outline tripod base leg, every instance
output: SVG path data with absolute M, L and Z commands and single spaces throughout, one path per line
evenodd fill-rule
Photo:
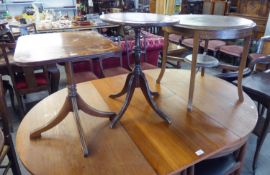
M 81 98 L 79 94 L 77 94 L 77 100 L 78 108 L 84 112 L 90 115 L 96 116 L 99 117 L 106 117 L 110 118 L 111 121 L 116 115 L 116 113 L 112 112 L 108 112 L 100 111 L 96 109 L 95 109 L 89 105 Z
M 61 109 L 58 113 L 55 118 L 54 118 L 45 125 L 39 128 L 38 128 L 30 133 L 30 139 L 40 138 L 41 137 L 41 133 L 46 131 L 52 128 L 61 122 L 68 114 L 68 113 L 72 111 L 71 105 L 70 102 L 69 97 L 66 97 L 64 104 Z
M 115 118 L 111 121 L 110 126 L 112 128 L 114 128 L 116 124 L 121 118 L 129 105 L 130 102 L 133 95 L 134 91 L 136 87 L 136 84 L 135 77 L 136 76 L 132 75 L 129 80 L 128 83 L 127 90 L 127 94 L 123 105 L 120 111 Z
M 170 118 L 164 113 L 160 110 L 154 101 L 151 95 L 152 95 L 152 92 L 151 92 L 149 87 L 147 83 L 147 81 L 144 75 L 142 75 L 144 74 L 140 75 L 140 86 L 143 93 L 146 99 L 155 112 L 164 120 L 169 124 L 173 123 L 172 122 Z
M 113 94 L 108 97 L 113 98 L 117 98 L 125 94 L 126 92 L 127 94 L 127 91 L 130 79 L 131 79 L 131 76 L 133 76 L 133 73 L 129 73 L 127 76 L 125 84 L 123 88 L 119 93 Z

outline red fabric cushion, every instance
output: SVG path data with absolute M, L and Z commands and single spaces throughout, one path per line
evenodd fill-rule
M 103 72 L 105 77 L 109 77 L 118 75 L 122 74 L 126 74 L 130 72 L 126 69 L 121 67 L 113 67 L 115 68 L 104 69 Z
M 187 38 L 189 39 L 185 39 L 182 41 L 182 45 L 192 48 L 193 48 L 193 38 Z
M 73 69 L 74 73 L 78 72 L 91 71 L 91 65 L 89 61 L 81 61 L 79 62 L 74 62 L 73 65 Z
M 35 76 L 36 82 L 38 87 L 39 86 L 46 85 L 48 82 L 46 77 L 44 73 L 36 73 Z M 20 78 L 16 80 L 16 84 L 15 85 L 17 89 L 24 89 L 28 88 L 28 86 L 26 82 L 24 77 L 20 77 Z
M 261 57 L 263 57 L 267 55 L 268 54 L 266 54 L 252 53 L 248 55 L 248 56 L 251 62 L 252 61 L 253 61 Z
M 93 80 L 98 79 L 96 75 L 92 72 L 88 71 L 89 72 L 82 72 L 74 73 L 73 75 L 74 81 L 76 84 L 79 83 L 87 81 L 89 81 Z
M 182 39 L 182 36 L 180 35 L 174 34 L 170 34 L 169 37 L 169 41 L 176 44 L 179 44 Z
M 216 51 L 220 49 L 221 46 L 225 46 L 226 44 L 226 42 L 219 40 L 210 40 L 208 43 L 208 49 L 212 51 Z M 205 41 L 202 41 L 200 44 L 201 47 L 204 47 L 205 45 Z
M 234 55 L 232 56 L 240 57 L 243 51 L 243 47 L 242 46 L 234 45 L 228 45 L 220 47 L 220 51 L 229 55 Z

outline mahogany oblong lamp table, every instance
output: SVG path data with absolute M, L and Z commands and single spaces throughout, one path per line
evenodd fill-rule
M 122 90 L 118 93 L 110 96 L 112 98 L 116 98 L 126 94 L 125 101 L 120 111 L 111 123 L 111 128 L 113 128 L 117 122 L 121 119 L 128 107 L 134 93 L 135 88 L 140 88 L 142 91 L 146 99 L 149 104 L 158 115 L 169 124 L 171 123 L 171 119 L 167 115 L 161 111 L 154 101 L 152 96 L 156 96 L 159 94 L 151 91 L 148 85 L 147 79 L 146 79 L 141 67 L 141 57 L 142 51 L 140 37 L 142 27 L 165 26 L 170 26 L 177 23 L 179 21 L 178 18 L 174 18 L 170 16 L 150 13 L 113 13 L 101 15 L 101 20 L 109 23 L 125 25 L 132 27 L 135 33 L 135 45 L 134 49 L 135 59 L 135 66 L 132 72 L 128 74 L 125 85 Z
M 73 79 L 73 75 L 72 62 L 85 60 L 95 58 L 101 56 L 113 56 L 121 51 L 120 47 L 96 32 L 90 31 L 86 32 L 69 32 L 59 33 L 39 34 L 22 36 L 18 40 L 15 51 L 14 60 L 18 66 L 36 66 L 54 63 L 65 62 L 65 67 L 67 78 L 68 95 L 60 111 L 56 114 L 55 118 L 51 119 L 48 123 L 41 127 L 34 130 L 30 133 L 30 138 L 32 139 L 40 137 L 42 133 L 52 128 L 61 122 L 67 116 L 69 112 L 73 112 L 76 124 L 79 134 L 84 156 L 88 156 L 89 152 L 87 147 L 83 129 L 80 122 L 79 111 L 80 110 L 92 116 L 101 117 L 106 117 L 112 120 L 116 114 L 112 112 L 104 112 L 93 108 L 86 103 L 78 93 L 77 95 L 76 85 Z
M 188 110 L 192 111 L 193 96 L 195 84 L 195 80 L 197 59 L 199 46 L 199 42 L 202 40 L 225 39 L 244 39 L 244 47 L 239 68 L 238 83 L 238 96 L 240 101 L 243 101 L 243 92 L 242 85 L 243 71 L 245 67 L 250 43 L 256 24 L 251 20 L 239 17 L 228 16 L 212 15 L 175 15 L 175 18 L 177 18 L 181 21 L 179 23 L 171 27 L 164 27 L 164 45 L 161 71 L 156 83 L 160 83 L 166 68 L 167 55 L 166 55 L 168 47 L 168 38 L 171 33 L 189 37 L 193 37 L 193 48 L 192 55 L 191 70 L 189 90 L 189 95 Z

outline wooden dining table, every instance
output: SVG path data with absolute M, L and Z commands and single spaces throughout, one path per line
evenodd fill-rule
M 196 77 L 196 89 L 197 94 L 194 98 L 193 110 L 188 112 L 187 108 L 190 74 L 190 70 L 168 69 L 164 75 L 163 80 L 160 84 L 154 83 L 161 70 L 157 69 L 144 71 L 150 87 L 161 95 L 154 99 L 162 110 L 171 116 L 172 124 L 167 125 L 146 102 L 142 93 L 137 88 L 130 105 L 119 124 L 113 129 L 109 128 L 109 119 L 90 117 L 83 112 L 79 111 L 82 126 L 85 132 L 87 146 L 90 151 L 89 157 L 82 157 L 78 134 L 71 113 L 58 125 L 42 134 L 42 140 L 30 140 L 29 135 L 34 128 L 41 126 L 53 118 L 59 111 L 65 100 L 67 93 L 66 89 L 61 90 L 49 96 L 40 102 L 28 112 L 22 121 L 17 131 L 16 146 L 20 159 L 29 172 L 40 175 L 53 174 L 63 174 L 67 175 L 76 174 L 82 175 L 87 174 L 105 175 L 109 174 L 130 175 L 177 174 L 183 170 L 201 161 L 224 153 L 245 143 L 256 124 L 258 115 L 256 105 L 244 92 L 245 102 L 239 102 L 235 86 L 218 78 L 208 75 Z M 126 74 L 113 77 L 106 78 L 78 84 L 77 88 L 79 93 L 85 102 L 101 110 L 117 111 L 121 108 L 124 98 L 113 99 L 109 98 L 109 94 L 122 88 L 125 82 Z

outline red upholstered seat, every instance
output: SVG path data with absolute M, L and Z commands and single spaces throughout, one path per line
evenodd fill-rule
M 36 73 L 35 76 L 36 82 L 38 87 L 39 86 L 46 85 L 48 82 L 45 74 L 43 73 Z M 16 83 L 15 85 L 17 89 L 24 89 L 28 88 L 27 82 L 26 81 L 24 77 L 22 75 L 20 78 L 16 79 Z
M 267 54 L 256 53 L 252 53 L 248 55 L 248 59 L 249 57 L 250 61 L 254 61 L 259 58 L 262 57 L 267 56 Z
M 176 44 L 179 44 L 180 42 L 183 38 L 181 35 L 174 34 L 170 34 L 169 37 L 169 41 Z
M 103 72 L 104 76 L 106 77 L 117 76 L 115 75 L 126 74 L 130 72 L 126 69 L 122 67 L 116 67 L 112 68 L 104 69 Z
M 92 81 L 90 80 L 98 79 L 98 77 L 92 72 L 93 66 L 90 64 L 93 64 L 91 60 L 87 61 L 74 62 L 73 65 L 74 76 L 73 77 L 74 81 L 76 84 L 79 83 L 87 81 Z
M 193 48 L 193 38 L 186 38 L 188 39 L 183 39 L 181 44 L 190 48 Z
M 210 50 L 215 52 L 219 50 L 220 48 L 221 47 L 226 45 L 226 42 L 219 40 L 210 40 L 208 43 L 208 50 Z M 201 47 L 205 47 L 205 41 L 202 41 L 200 44 Z
M 156 66 L 146 62 L 142 62 L 141 65 L 142 70 L 155 69 L 158 67 Z
M 86 72 L 81 72 L 75 73 L 73 74 L 74 80 L 75 83 L 77 84 L 82 82 L 94 80 L 99 78 L 94 74 L 95 73 L 88 71 L 84 71 Z
M 236 57 L 240 57 L 243 51 L 243 47 L 242 46 L 234 45 L 225 45 L 227 46 L 222 46 L 220 47 L 220 51 L 229 55 L 236 56 Z

